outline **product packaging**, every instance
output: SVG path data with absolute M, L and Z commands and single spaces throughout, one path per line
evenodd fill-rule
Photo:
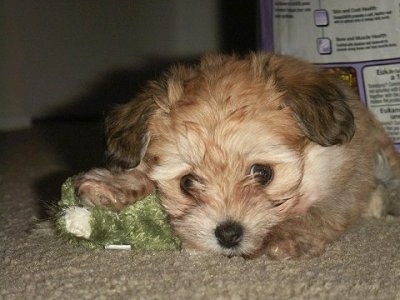
M 382 123 L 400 151 L 400 0 L 356 0 L 352 1 L 338 0 L 305 0 L 301 1 L 289 0 L 260 0 L 261 28 L 261 50 L 291 55 L 302 58 L 316 64 L 333 69 L 358 92 L 360 98 Z

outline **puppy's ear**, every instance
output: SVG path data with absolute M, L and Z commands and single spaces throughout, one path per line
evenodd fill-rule
M 110 112 L 105 121 L 106 131 L 107 156 L 111 164 L 125 168 L 132 168 L 137 166 L 142 159 L 146 151 L 150 138 L 148 131 L 148 122 L 156 108 L 154 100 L 149 95 L 143 94 L 127 104 L 121 105 L 115 108 Z
M 350 97 L 354 97 L 348 90 L 341 81 L 328 71 L 294 58 L 284 56 L 270 55 L 266 61 L 265 67 L 268 74 L 273 77 L 279 90 L 281 90 L 285 95 L 282 106 L 288 106 L 292 111 L 297 121 L 307 138 L 323 146 L 329 146 L 346 143 L 350 141 L 354 135 L 355 129 L 354 117 L 348 104 Z
M 156 114 L 160 116 L 169 114 L 171 109 L 178 103 L 184 90 L 185 82 L 191 79 L 195 73 L 192 69 L 181 65 L 174 66 L 158 80 L 149 82 L 144 92 L 130 102 L 119 106 L 110 112 L 105 122 L 106 128 L 106 134 L 107 154 L 110 164 L 125 168 L 132 168 L 137 166 L 143 158 L 146 153 L 148 145 L 150 141 L 149 123 L 152 116 Z

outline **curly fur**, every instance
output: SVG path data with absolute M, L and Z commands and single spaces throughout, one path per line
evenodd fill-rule
M 159 80 L 149 84 L 148 88 L 133 101 L 117 108 L 107 120 L 108 154 L 115 163 L 127 169 L 110 176 L 102 176 L 111 171 L 103 170 L 93 177 L 93 172 L 82 176 L 76 186 L 81 195 L 87 202 L 119 209 L 126 203 L 134 202 L 138 198 L 126 190 L 157 191 L 174 230 L 188 249 L 220 253 L 228 256 L 237 255 L 253 257 L 265 252 L 274 258 L 283 259 L 321 254 L 329 242 L 334 240 L 367 211 L 376 216 L 386 213 L 399 214 L 399 158 L 383 128 L 347 86 L 327 71 L 292 57 L 259 53 L 242 57 L 219 55 L 205 56 L 197 66 L 175 66 Z M 262 185 L 251 170 L 254 165 L 268 166 L 274 176 Z M 97 190 L 100 182 L 103 191 Z M 221 224 L 224 229 L 221 236 Z

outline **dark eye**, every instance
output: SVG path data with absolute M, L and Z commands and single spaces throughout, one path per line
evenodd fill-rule
M 195 176 L 191 174 L 186 174 L 188 175 L 183 176 L 180 181 L 180 187 L 182 191 L 183 192 L 188 195 L 191 195 L 191 190 L 193 186 L 193 185 L 196 180 Z
M 258 181 L 260 184 L 265 185 L 271 181 L 273 176 L 273 172 L 272 168 L 269 165 L 255 164 L 251 166 L 250 171 L 250 175 L 254 176 Z

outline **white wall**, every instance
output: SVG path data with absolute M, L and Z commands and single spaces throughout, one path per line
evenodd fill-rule
M 129 1 L 97 0 L 73 0 L 65 1 L 43 0 L 2 0 L 0 5 L 0 129 L 11 129 L 29 125 L 31 119 L 44 116 L 49 112 L 71 101 L 83 88 L 99 74 L 117 67 L 138 67 L 151 57 L 161 58 L 195 56 L 207 51 L 214 51 L 218 49 L 217 1 L 209 0 L 133 0 Z

